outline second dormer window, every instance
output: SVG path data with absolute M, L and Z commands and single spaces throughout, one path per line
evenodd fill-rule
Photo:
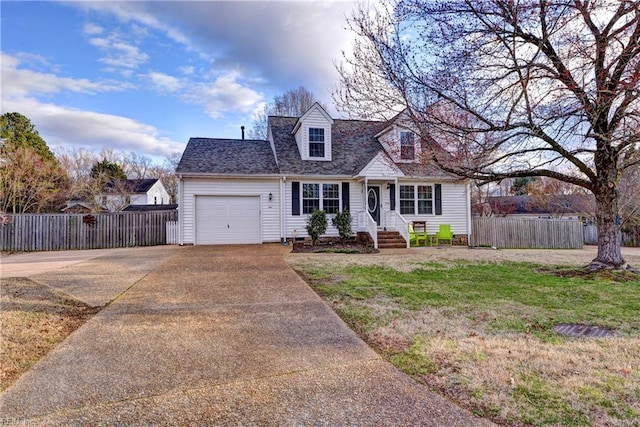
M 413 132 L 400 132 L 400 154 L 402 160 L 415 160 L 415 136 Z
M 318 158 L 325 158 L 325 141 L 324 128 L 309 128 L 309 157 Z

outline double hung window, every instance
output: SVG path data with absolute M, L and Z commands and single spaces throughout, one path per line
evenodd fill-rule
M 400 214 L 415 215 L 416 213 L 420 215 L 433 214 L 433 187 L 429 185 L 400 185 Z
M 400 156 L 402 160 L 415 160 L 415 134 L 412 132 L 400 132 Z
M 340 185 L 336 183 L 325 183 L 321 184 L 317 183 L 302 183 L 302 210 L 303 214 L 311 214 L 315 210 L 323 210 L 328 214 L 334 214 L 340 211 Z
M 324 128 L 309 128 L 309 157 L 320 158 L 325 158 L 325 141 Z

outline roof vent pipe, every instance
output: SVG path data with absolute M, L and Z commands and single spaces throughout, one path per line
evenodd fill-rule
M 245 138 L 245 126 L 241 126 L 241 130 L 242 140 L 246 139 Z

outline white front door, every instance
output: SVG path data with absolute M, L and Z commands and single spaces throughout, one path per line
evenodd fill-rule
M 261 229 L 260 196 L 196 196 L 196 244 L 234 244 L 261 243 Z

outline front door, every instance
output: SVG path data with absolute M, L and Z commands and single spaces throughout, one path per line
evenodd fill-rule
M 368 186 L 367 195 L 367 209 L 372 218 L 376 221 L 377 225 L 380 226 L 380 186 Z

